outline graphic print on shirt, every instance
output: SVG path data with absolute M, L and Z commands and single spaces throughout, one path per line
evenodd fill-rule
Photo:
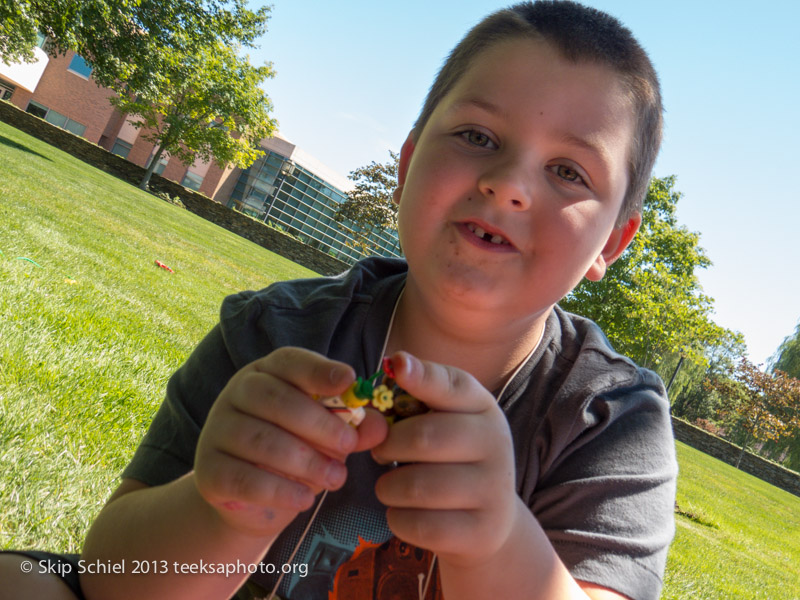
M 328 511 L 323 510 L 312 525 L 293 562 L 296 565 L 308 565 L 304 576 L 297 571 L 287 574 L 281 583 L 279 596 L 285 600 L 417 600 L 427 584 L 425 600 L 442 600 L 438 569 L 430 570 L 433 553 L 403 542 L 392 535 L 385 522 L 385 508 L 375 511 L 362 507 L 327 506 Z M 271 556 L 269 562 L 281 564 Z M 287 547 L 294 545 L 287 539 Z M 430 572 L 432 581 L 426 582 Z

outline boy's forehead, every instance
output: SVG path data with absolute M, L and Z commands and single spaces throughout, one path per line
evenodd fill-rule
M 470 81 L 476 74 L 503 74 L 510 61 L 518 59 L 520 63 L 526 64 L 526 59 L 533 59 L 528 62 L 530 68 L 527 73 L 531 77 L 539 77 L 543 79 L 558 73 L 564 65 L 575 65 L 592 74 L 595 81 L 604 85 L 617 87 L 621 91 L 627 92 L 626 86 L 623 85 L 622 76 L 602 61 L 576 61 L 568 59 L 556 46 L 542 38 L 517 37 L 512 39 L 501 40 L 489 45 L 474 55 L 464 71 L 451 88 L 451 92 L 463 84 L 465 80 Z M 512 87 L 516 83 L 512 78 L 500 83 Z
M 585 105 L 586 110 L 573 115 L 577 125 L 592 115 L 603 121 L 609 119 L 617 120 L 622 113 L 626 120 L 635 120 L 633 98 L 621 75 L 609 66 L 599 62 L 576 62 L 566 59 L 554 46 L 542 39 L 519 38 L 495 43 L 474 56 L 470 65 L 443 98 L 438 109 L 449 112 L 473 108 L 507 119 L 517 116 L 515 110 L 526 110 L 534 106 L 526 101 L 552 91 L 564 97 L 566 107 L 572 103 L 576 95 L 588 96 L 594 101 Z

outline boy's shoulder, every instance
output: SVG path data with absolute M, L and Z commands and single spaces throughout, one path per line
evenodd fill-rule
M 397 282 L 402 282 L 407 271 L 407 265 L 405 260 L 381 257 L 370 257 L 354 264 L 351 268 L 336 276 L 316 277 L 277 282 L 258 291 L 244 291 L 226 298 L 222 308 L 222 319 L 231 318 L 242 310 L 253 309 L 261 310 L 270 309 L 292 311 L 303 311 L 314 310 L 321 304 L 332 302 L 372 302 L 388 287 Z
M 281 346 L 297 346 L 304 347 L 357 366 L 352 355 L 360 343 L 371 349 L 378 332 L 384 332 L 391 316 L 395 301 L 405 281 L 407 266 L 404 260 L 379 257 L 372 257 L 358 262 L 345 272 L 335 277 L 320 277 L 279 282 L 258 291 L 245 291 L 225 298 L 221 307 L 219 328 L 228 350 L 236 363 L 246 364 Z M 346 342 L 347 350 L 339 347 Z
M 593 321 L 555 306 L 547 324 L 546 334 L 550 361 L 550 368 L 557 373 L 562 372 L 569 373 L 574 380 L 583 382 L 597 389 L 608 389 L 624 385 L 646 385 L 657 389 L 663 387 L 661 380 L 658 375 L 647 369 L 640 366 L 630 358 L 616 351 L 600 327 Z

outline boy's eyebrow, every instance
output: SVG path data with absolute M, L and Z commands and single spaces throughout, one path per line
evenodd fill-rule
M 484 99 L 477 97 L 467 97 L 454 102 L 448 111 L 454 111 L 465 108 L 475 107 L 494 115 L 501 116 L 506 116 L 507 112 L 497 105 Z
M 598 156 L 604 164 L 608 164 L 609 160 L 609 154 L 607 149 L 604 145 L 595 143 L 591 140 L 586 138 L 574 135 L 570 133 L 565 133 L 561 138 L 564 143 L 586 150 Z
M 588 138 L 579 136 L 569 132 L 565 132 L 561 137 L 562 141 L 567 144 L 587 151 L 597 156 L 601 163 L 607 167 L 609 164 L 609 153 L 607 148 L 603 145 L 595 142 Z M 448 111 L 455 111 L 466 108 L 474 107 L 500 117 L 507 116 L 508 113 L 501 107 L 481 97 L 467 97 L 456 101 L 449 107 Z

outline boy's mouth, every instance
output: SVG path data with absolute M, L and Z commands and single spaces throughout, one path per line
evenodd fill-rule
M 511 243 L 503 236 L 497 233 L 492 233 L 485 230 L 485 229 L 473 222 L 466 223 L 466 228 L 477 237 L 492 244 L 500 246 L 511 246 Z

